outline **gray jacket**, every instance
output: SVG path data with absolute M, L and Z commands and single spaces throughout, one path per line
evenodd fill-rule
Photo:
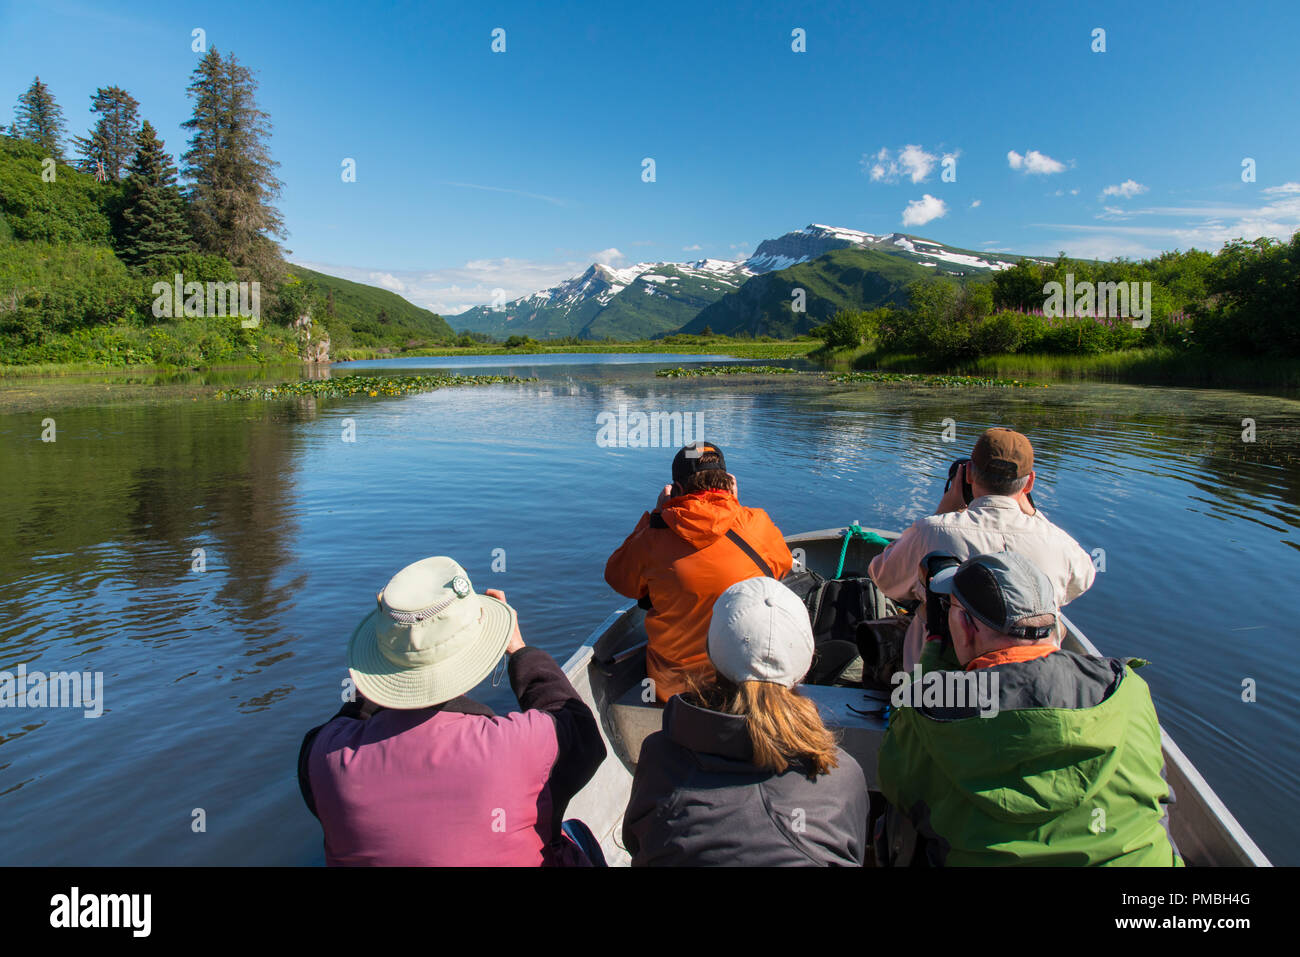
M 779 774 L 755 767 L 745 718 L 702 709 L 675 695 L 665 706 L 663 730 L 647 737 L 642 746 L 623 827 L 623 839 L 634 865 L 763 866 L 862 866 L 867 846 L 868 790 L 859 763 L 842 750 L 838 750 L 838 767 L 810 781 L 805 768 L 794 766 Z

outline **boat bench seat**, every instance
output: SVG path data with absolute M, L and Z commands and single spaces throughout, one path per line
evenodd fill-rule
M 612 728 L 608 729 L 612 741 L 628 763 L 635 765 L 643 742 L 647 736 L 662 729 L 663 707 L 655 702 L 646 703 L 642 699 L 643 688 L 640 682 L 635 682 L 618 699 L 609 705 L 606 712 Z
M 865 692 L 861 689 L 802 685 L 799 692 L 816 702 L 827 725 L 837 732 L 841 747 L 858 761 L 866 777 L 869 787 L 876 788 L 876 755 L 886 727 L 882 715 L 856 713 L 881 711 L 888 703 L 887 693 Z M 639 682 L 631 685 L 606 711 L 611 727 L 607 730 L 612 741 L 628 763 L 635 765 L 645 737 L 662 729 L 663 707 L 655 703 L 645 703 L 642 699 L 642 687 Z
M 799 691 L 816 703 L 827 726 L 836 732 L 840 747 L 854 758 L 862 768 L 868 787 L 877 791 L 877 755 L 887 726 L 881 712 L 889 703 L 888 692 L 867 691 L 857 688 L 801 685 Z

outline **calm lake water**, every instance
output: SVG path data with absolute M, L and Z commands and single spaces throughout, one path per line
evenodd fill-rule
M 1161 720 L 1274 862 L 1299 864 L 1300 662 L 1295 626 L 1300 540 L 1300 401 L 1276 395 L 1091 384 L 1017 390 L 847 386 L 780 379 L 655 379 L 654 369 L 700 361 L 700 356 L 541 356 L 504 365 L 499 357 L 354 363 L 321 374 L 436 368 L 535 375 L 540 381 L 391 398 L 235 403 L 209 400 L 193 375 L 160 382 L 0 383 L 0 667 L 104 672 L 104 715 L 92 720 L 71 709 L 0 709 L 0 864 L 321 864 L 321 830 L 298 796 L 294 764 L 302 734 L 337 710 L 347 637 L 393 572 L 427 555 L 449 554 L 465 565 L 477 589 L 502 588 L 518 610 L 525 639 L 564 659 L 621 600 L 602 581 L 603 564 L 667 481 L 672 448 L 601 448 L 596 416 L 617 410 L 698 413 L 739 479 L 742 502 L 765 508 L 786 533 L 847 523 L 899 529 L 936 505 L 950 459 L 966 454 L 979 432 L 993 424 L 1025 430 L 1038 450 L 1037 503 L 1088 550 L 1105 549 L 1106 573 L 1067 611 L 1106 654 L 1144 656 Z M 508 687 L 483 686 L 474 695 L 501 710 L 511 707 Z M 46 417 L 56 420 L 57 442 L 40 441 Z M 956 422 L 957 442 L 942 442 L 943 419 Z M 1244 680 L 1256 682 L 1257 701 L 1243 702 Z M 192 830 L 195 808 L 206 815 L 206 832 Z M 1254 420 L 1255 442 L 1242 441 L 1246 418 Z M 504 549 L 505 571 L 491 571 L 497 549 Z M 195 549 L 202 549 L 207 570 L 194 572 Z M 345 419 L 355 424 L 355 442 L 344 442 Z

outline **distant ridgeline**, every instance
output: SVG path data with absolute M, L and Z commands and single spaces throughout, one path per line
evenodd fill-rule
M 1221 354 L 1291 358 L 1300 356 L 1300 232 L 1287 243 L 1265 238 L 1230 242 L 1217 255 L 1202 251 L 1168 252 L 1149 260 L 1104 262 L 975 252 L 900 233 L 881 236 L 815 224 L 762 243 L 748 260 L 642 264 L 618 269 L 597 264 L 578 277 L 496 308 L 477 307 L 450 319 L 456 329 L 499 336 L 633 340 L 680 334 L 787 338 L 810 333 L 836 348 L 856 348 L 880 359 L 915 359 L 933 366 L 952 367 L 984 357 L 1022 353 L 1088 356 L 1145 349 L 1162 359 Z
M 224 362 L 327 358 L 330 348 L 431 346 L 450 343 L 457 337 L 441 317 L 391 292 L 286 264 L 273 237 L 283 236 L 279 213 L 271 204 L 280 189 L 266 145 L 270 122 L 254 105 L 255 81 L 233 56 L 211 49 L 190 78 L 194 117 L 184 125 L 193 133 L 179 171 L 151 124 L 139 120 L 137 101 L 118 87 L 99 88 L 92 97 L 92 111 L 101 117 L 86 137 L 73 137 L 76 159 L 65 156 L 62 112 L 39 77 L 19 99 L 15 123 L 0 139 L 0 365 L 82 362 L 97 365 L 207 365 Z M 247 134 L 237 138 L 225 135 L 235 123 Z
M 450 319 L 456 329 L 502 337 L 522 334 L 542 341 L 570 336 L 591 339 L 635 340 L 662 337 L 675 332 L 760 335 L 788 338 L 811 331 L 841 310 L 907 304 L 907 284 L 939 273 L 959 279 L 1008 267 L 1020 260 L 1020 256 L 989 256 L 898 233 L 876 236 L 860 231 L 814 224 L 763 243 L 744 261 L 704 260 L 682 263 L 644 263 L 619 269 L 595 263 L 585 273 L 549 289 L 494 307 L 476 307 Z

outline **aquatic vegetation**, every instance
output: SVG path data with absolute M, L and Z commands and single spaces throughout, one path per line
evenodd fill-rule
M 682 367 L 657 370 L 655 374 L 659 377 L 672 378 L 717 376 L 737 374 L 752 374 L 771 375 L 798 374 L 799 370 L 789 368 L 766 365 L 758 366 L 726 365 L 706 365 L 689 369 Z
M 370 397 L 395 396 L 432 391 L 446 387 L 530 382 L 536 379 L 505 375 L 413 375 L 375 376 L 349 375 L 334 378 L 285 382 L 278 385 L 221 390 L 213 394 L 213 398 L 224 400 L 278 399 L 305 396 L 328 397 L 345 397 L 363 395 Z
M 689 369 L 682 367 L 656 370 L 656 376 L 670 378 L 706 377 L 741 374 L 768 375 L 793 375 L 814 377 L 839 384 L 875 383 L 908 384 L 931 387 L 990 387 L 1011 388 L 1039 386 L 1039 383 L 996 377 L 952 374 L 868 371 L 862 372 L 810 372 L 775 366 L 707 365 Z
M 906 373 L 870 371 L 823 374 L 824 378 L 836 383 L 846 384 L 866 382 L 877 383 L 899 383 L 933 387 L 994 387 L 1001 388 L 1046 387 L 1046 384 L 1005 378 L 952 374 Z

